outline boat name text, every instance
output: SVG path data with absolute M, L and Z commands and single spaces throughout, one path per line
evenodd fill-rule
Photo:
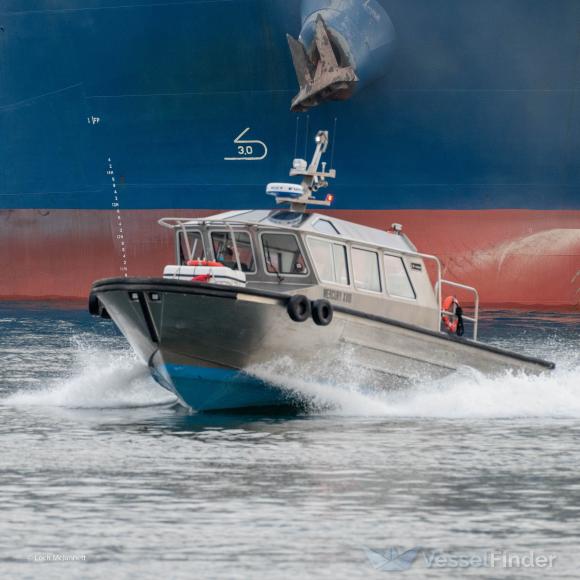
M 352 303 L 352 294 L 350 293 L 332 289 L 324 289 L 323 294 L 325 299 L 343 302 L 348 304 Z

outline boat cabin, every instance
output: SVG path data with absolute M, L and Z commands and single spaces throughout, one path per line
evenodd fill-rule
M 442 315 L 455 313 L 442 311 L 441 290 L 444 284 L 467 290 L 475 295 L 475 318 L 464 317 L 474 323 L 473 338 L 477 335 L 478 296 L 474 288 L 442 280 L 440 262 L 437 257 L 419 253 L 397 223 L 387 232 L 329 216 L 307 211 L 307 206 L 329 207 L 335 197 L 330 194 L 321 200 L 317 195 L 337 173 L 320 161 L 328 146 L 328 131 L 319 131 L 315 137 L 316 148 L 310 165 L 303 159 L 295 159 L 289 174 L 293 177 L 302 177 L 302 183 L 269 183 L 265 193 L 275 197 L 277 204 L 289 204 L 285 209 L 232 211 L 201 219 L 165 218 L 158 223 L 175 231 L 175 265 L 165 267 L 164 277 L 241 286 L 284 293 L 305 295 L 311 300 L 324 299 L 344 311 L 351 310 L 368 316 L 379 316 L 433 330 L 440 330 Z M 425 261 L 431 264 L 433 285 Z
M 381 231 L 325 215 L 280 209 L 271 211 L 255 210 L 229 212 L 201 219 L 167 218 L 160 220 L 160 224 L 175 231 L 175 265 L 165 268 L 164 277 L 208 282 L 211 274 L 225 282 L 266 290 L 304 294 L 312 299 L 325 298 L 334 304 L 412 323 L 434 330 L 439 328 L 438 288 L 433 287 L 424 260 L 437 258 L 420 254 L 396 223 L 390 231 Z

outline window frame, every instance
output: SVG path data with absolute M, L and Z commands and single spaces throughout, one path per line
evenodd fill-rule
M 244 233 L 248 235 L 250 241 L 250 245 L 252 252 L 254 266 L 252 270 L 245 271 L 240 269 L 240 271 L 247 275 L 252 275 L 258 273 L 258 266 L 257 257 L 253 240 L 253 235 L 252 237 L 251 232 L 246 229 L 241 228 L 223 229 L 218 229 L 208 228 L 207 232 L 210 244 L 213 261 L 218 261 L 215 256 L 215 252 L 213 243 L 213 239 L 212 235 L 215 233 L 225 233 L 229 234 Z M 240 262 L 241 265 L 241 259 Z
M 186 265 L 186 264 L 189 259 L 187 256 L 184 263 L 181 262 L 181 257 L 184 240 L 181 237 L 185 234 L 198 234 L 200 237 L 203 252 L 203 256 L 207 258 L 206 245 L 204 238 L 204 232 L 200 229 L 186 229 L 185 231 L 181 228 L 176 230 L 175 248 L 176 258 L 176 264 Z
M 339 231 L 335 225 L 329 219 L 323 218 L 319 218 L 312 224 L 312 228 L 316 230 L 319 234 L 337 236 L 341 235 Z M 331 232 L 325 232 L 321 230 L 316 227 L 321 221 L 329 225 L 333 231 Z
M 375 248 L 371 248 L 355 244 L 350 246 L 350 256 L 352 267 L 352 276 L 353 286 L 357 291 L 371 294 L 372 295 L 384 295 L 383 271 L 380 258 L 381 252 Z M 378 291 L 357 287 L 354 262 L 352 254 L 352 250 L 360 250 L 375 254 L 377 260 L 378 272 L 379 276 L 378 277 L 380 289 Z
M 264 230 L 259 232 L 258 236 L 263 270 L 265 275 L 277 278 L 282 277 L 291 277 L 301 279 L 311 275 L 311 269 L 308 262 L 310 258 L 309 254 L 305 250 L 301 242 L 300 238 L 296 233 L 282 230 Z M 297 243 L 297 245 L 304 259 L 305 268 L 305 272 L 298 274 L 287 274 L 282 272 L 276 273 L 268 271 L 268 265 L 267 265 L 263 242 L 263 236 L 271 234 L 282 235 L 286 235 L 294 237 Z
M 338 286 L 342 288 L 348 287 L 349 288 L 353 286 L 352 282 L 353 278 L 352 273 L 352 269 L 349 263 L 349 249 L 347 243 L 330 238 L 326 238 L 314 235 L 307 235 L 305 238 L 307 248 L 309 253 L 309 257 L 318 280 L 322 284 L 328 284 Z M 336 281 L 327 281 L 322 279 L 319 273 L 317 265 L 312 253 L 309 243 L 311 239 L 328 243 L 330 245 L 332 260 L 332 268 L 333 274 L 336 274 L 334 250 L 333 246 L 336 245 L 342 247 L 344 251 L 345 260 L 347 275 L 349 281 L 346 285 Z
M 413 284 L 407 267 L 404 260 L 403 256 L 394 254 L 384 251 L 383 254 L 383 264 L 385 288 L 388 296 L 393 298 L 398 299 L 416 302 L 417 300 L 417 292 Z M 401 262 L 412 292 L 413 292 L 413 297 L 402 296 L 392 293 L 389 287 L 387 273 L 387 269 L 384 260 L 385 255 L 394 258 L 398 258 Z

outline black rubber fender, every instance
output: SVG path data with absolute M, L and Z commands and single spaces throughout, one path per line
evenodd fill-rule
M 88 305 L 88 310 L 91 315 L 100 317 L 103 319 L 109 319 L 111 318 L 106 309 L 95 294 L 91 293 L 89 296 Z
M 305 322 L 311 315 L 311 304 L 307 297 L 303 295 L 294 295 L 287 301 L 287 311 L 290 318 L 296 322 Z
M 315 323 L 320 326 L 328 326 L 332 322 L 333 318 L 333 308 L 331 303 L 327 300 L 323 299 L 313 301 L 311 308 L 312 313 L 312 317 Z
M 97 296 L 94 293 L 90 293 L 88 301 L 88 309 L 89 313 L 93 316 L 101 316 L 101 307 L 100 302 Z

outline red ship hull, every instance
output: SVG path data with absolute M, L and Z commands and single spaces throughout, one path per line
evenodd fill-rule
M 503 307 L 580 309 L 580 211 L 484 210 L 469 211 L 431 210 L 354 211 L 331 211 L 337 217 L 379 228 L 388 228 L 393 221 L 400 223 L 419 251 L 439 256 L 443 264 L 445 278 L 478 287 L 483 307 Z M 38 299 L 85 299 L 93 280 L 119 275 L 126 259 L 128 275 L 158 276 L 165 265 L 174 261 L 173 238 L 169 231 L 158 226 L 157 221 L 160 217 L 209 215 L 217 211 L 175 210 L 129 210 L 122 213 L 125 248 L 123 260 L 115 213 L 109 211 L 87 210 L 1 210 L 0 215 L 0 298 L 21 300 Z

